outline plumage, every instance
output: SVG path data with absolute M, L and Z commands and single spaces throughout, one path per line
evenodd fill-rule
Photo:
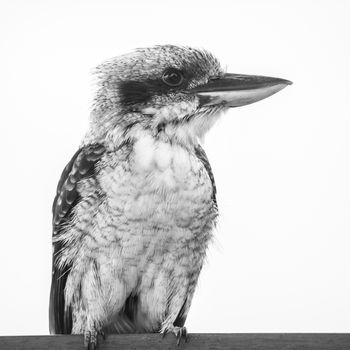
M 74 155 L 63 171 L 57 187 L 57 193 L 53 203 L 53 238 L 61 234 L 65 227 L 71 223 L 74 214 L 73 209 L 80 199 L 80 195 L 77 187 L 79 182 L 83 179 L 94 174 L 95 165 L 100 159 L 105 150 L 102 145 L 96 144 L 78 150 Z M 68 275 L 72 265 L 68 263 L 60 267 L 59 260 L 60 254 L 65 248 L 65 243 L 61 241 L 53 242 L 53 263 L 52 282 L 50 296 L 50 332 L 57 334 L 66 334 L 71 332 L 72 326 L 72 320 L 71 307 L 66 305 L 64 295 L 64 291 Z
M 214 177 L 208 159 L 201 145 L 202 138 L 220 116 L 220 112 L 236 104 L 242 105 L 242 96 L 250 103 L 275 92 L 287 84 L 285 80 L 264 77 L 248 80 L 254 90 L 247 94 L 249 87 L 244 86 L 244 92 L 227 93 L 228 86 L 233 90 L 242 87 L 241 76 L 226 74 L 215 57 L 204 50 L 166 45 L 142 49 L 104 62 L 96 68 L 97 88 L 88 131 L 79 149 L 62 173 L 53 205 L 53 270 L 50 301 L 50 333 L 84 334 L 85 345 L 90 349 L 96 346 L 98 333 L 173 332 L 179 339 L 186 336 L 185 322 L 218 215 Z

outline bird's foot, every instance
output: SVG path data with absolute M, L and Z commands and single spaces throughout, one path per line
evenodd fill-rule
M 93 330 L 91 331 L 85 331 L 84 334 L 84 345 L 86 349 L 87 350 L 96 350 L 98 345 L 98 335 L 101 335 L 104 341 L 106 338 L 106 336 L 104 331 L 100 330 L 101 331 Z
M 97 331 L 95 330 L 89 331 L 91 330 L 86 330 L 84 333 L 84 345 L 86 349 L 87 350 L 95 350 L 97 347 Z
M 188 336 L 186 327 L 182 326 L 184 327 L 174 327 L 174 329 L 172 330 L 175 335 L 177 339 L 177 345 L 179 346 L 182 338 L 183 340 L 184 338 L 185 343 L 188 342 Z
M 166 334 L 172 332 L 175 336 L 177 339 L 177 345 L 179 346 L 181 342 L 181 338 L 182 339 L 186 342 L 184 343 L 188 342 L 188 335 L 186 327 L 184 327 L 172 326 L 165 330 L 160 331 L 164 338 Z

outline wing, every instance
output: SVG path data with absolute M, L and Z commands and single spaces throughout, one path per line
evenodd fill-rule
M 70 222 L 75 205 L 79 202 L 80 196 L 76 185 L 83 179 L 94 175 L 96 163 L 101 159 L 105 151 L 104 145 L 98 144 L 93 144 L 79 149 L 74 155 L 63 171 L 57 187 L 57 192 L 54 200 L 52 209 L 53 215 L 53 237 L 60 234 L 66 224 Z M 49 315 L 50 334 L 70 334 L 72 327 L 72 314 L 70 309 L 65 306 L 64 290 L 71 266 L 58 267 L 57 261 L 59 252 L 64 248 L 63 243 L 59 242 L 53 242 L 53 265 L 51 289 L 50 296 Z
M 216 209 L 217 209 L 216 192 L 216 187 L 213 173 L 209 162 L 205 152 L 203 148 L 198 144 L 195 148 L 195 153 L 198 159 L 201 161 L 205 168 L 208 174 L 212 184 L 212 198 Z M 187 316 L 188 311 L 191 303 L 192 296 L 188 296 L 182 306 L 176 319 L 174 323 L 174 326 L 183 327 L 185 323 Z
M 212 198 L 215 205 L 217 208 L 216 193 L 216 187 L 214 177 L 209 161 L 203 148 L 198 144 L 195 148 L 195 153 L 198 158 L 203 164 L 210 178 L 212 185 Z

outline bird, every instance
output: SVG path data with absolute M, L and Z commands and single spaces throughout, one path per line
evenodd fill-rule
M 52 207 L 53 218 L 52 242 L 53 246 L 52 277 L 49 310 L 50 334 L 83 334 L 85 349 L 97 349 L 99 336 L 114 333 L 173 333 L 178 344 L 187 340 L 186 320 L 198 280 L 218 218 L 215 181 L 209 161 L 203 148 L 204 136 L 226 110 L 259 101 L 281 90 L 292 83 L 288 80 L 262 76 L 227 73 L 218 60 L 207 50 L 175 45 L 160 45 L 138 49 L 105 61 L 96 67 L 93 73 L 97 85 L 91 109 L 89 127 L 77 151 L 62 172 Z

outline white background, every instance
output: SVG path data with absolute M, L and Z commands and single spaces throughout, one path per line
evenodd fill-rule
M 1 52 L 0 73 L 1 125 L 0 129 L 1 157 L 0 334 L 48 334 L 48 303 L 51 269 L 51 205 L 61 171 L 76 150 L 87 127 L 91 93 L 90 69 L 105 59 L 130 51 L 134 48 L 167 43 L 203 47 L 213 52 L 231 72 L 275 76 L 292 80 L 295 84 L 259 103 L 229 111 L 207 136 L 205 147 L 216 177 L 221 220 L 186 323 L 190 332 L 350 332 L 350 217 L 350 100 L 349 1 L 246 1 L 106 1 L 23 1 L 1 1 L 0 18 Z

